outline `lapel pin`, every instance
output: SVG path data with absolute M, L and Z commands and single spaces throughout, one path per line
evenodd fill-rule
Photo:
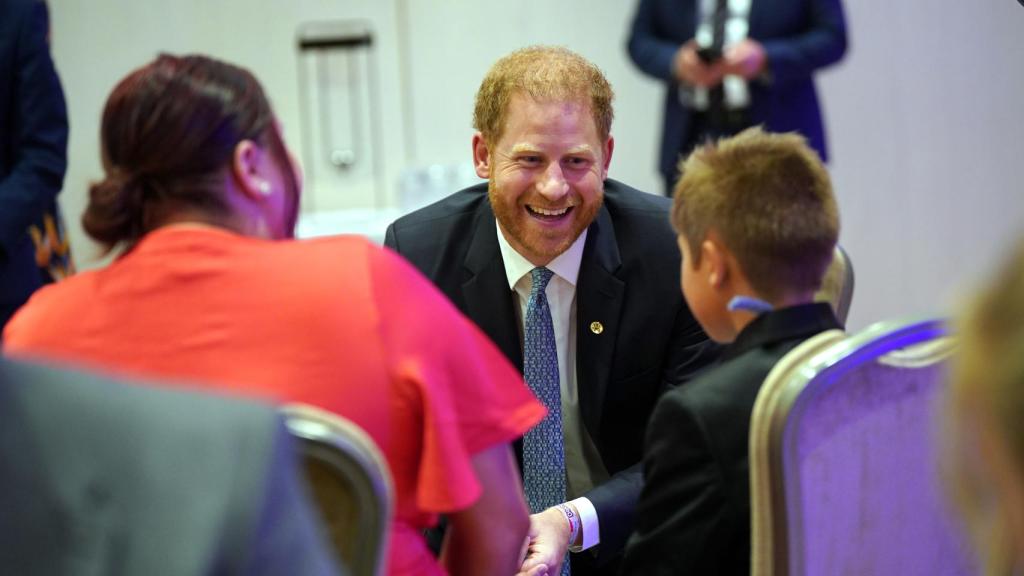
M 590 329 L 594 334 L 599 335 L 603 332 L 604 328 L 601 322 L 595 321 L 590 324 Z

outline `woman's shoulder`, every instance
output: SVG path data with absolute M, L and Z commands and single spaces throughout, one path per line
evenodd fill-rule
M 369 239 L 358 235 L 338 235 L 271 243 L 275 248 L 267 254 L 272 254 L 276 257 L 288 261 L 303 261 L 320 262 L 326 265 L 338 265 L 350 260 L 359 261 L 375 257 L 375 252 L 380 250 Z
M 29 299 L 14 315 L 3 329 L 4 348 L 9 351 L 18 346 L 20 342 L 33 340 L 45 333 L 56 329 L 69 319 L 74 318 L 84 310 L 88 310 L 93 300 L 100 270 L 91 270 L 74 274 L 56 283 L 44 286 L 35 292 Z
M 101 268 L 77 272 L 57 282 L 45 285 L 35 292 L 21 310 L 31 307 L 50 307 L 65 304 L 75 304 L 92 299 L 91 295 L 97 287 L 105 268 Z
M 334 301 L 340 298 L 358 301 L 367 306 L 382 299 L 381 287 L 406 282 L 404 262 L 401 258 L 378 246 L 365 237 L 354 235 L 341 235 L 328 237 L 269 243 L 247 253 L 260 263 L 251 269 L 267 277 L 264 282 L 277 291 L 284 291 L 310 300 L 310 304 L 323 299 Z

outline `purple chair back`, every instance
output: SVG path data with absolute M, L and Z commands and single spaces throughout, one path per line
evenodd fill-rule
M 846 574 L 902 574 L 955 575 L 975 573 L 970 552 L 939 483 L 936 414 L 945 386 L 945 367 L 954 343 L 942 321 L 881 322 L 853 336 L 796 349 L 797 359 L 784 358 L 762 387 L 751 428 L 751 464 L 754 574 L 793 575 Z

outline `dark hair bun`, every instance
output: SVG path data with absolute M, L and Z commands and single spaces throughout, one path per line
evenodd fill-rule
M 138 178 L 115 169 L 104 180 L 91 184 L 89 192 L 89 201 L 82 218 L 83 227 L 90 237 L 109 248 L 119 244 L 134 244 L 142 235 L 144 215 L 144 186 Z

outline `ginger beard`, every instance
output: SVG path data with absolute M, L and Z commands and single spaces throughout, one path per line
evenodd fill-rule
M 503 234 L 513 248 L 536 266 L 543 266 L 568 249 L 595 218 L 603 202 L 603 186 L 613 147 L 613 139 L 599 134 L 588 105 L 576 99 L 539 101 L 517 93 L 510 99 L 504 131 L 495 142 L 487 142 L 479 132 L 474 141 L 474 156 L 479 175 L 489 180 L 488 197 Z
M 594 219 L 603 202 L 603 182 L 599 186 L 596 195 L 588 202 L 583 202 L 577 194 L 571 192 L 566 201 L 559 206 L 547 206 L 543 199 L 532 201 L 528 198 L 503 194 L 493 174 L 489 178 L 488 195 L 496 219 L 510 244 L 528 259 L 538 265 L 546 264 L 569 248 Z M 551 216 L 537 212 L 536 209 L 557 213 L 564 209 L 561 214 Z

